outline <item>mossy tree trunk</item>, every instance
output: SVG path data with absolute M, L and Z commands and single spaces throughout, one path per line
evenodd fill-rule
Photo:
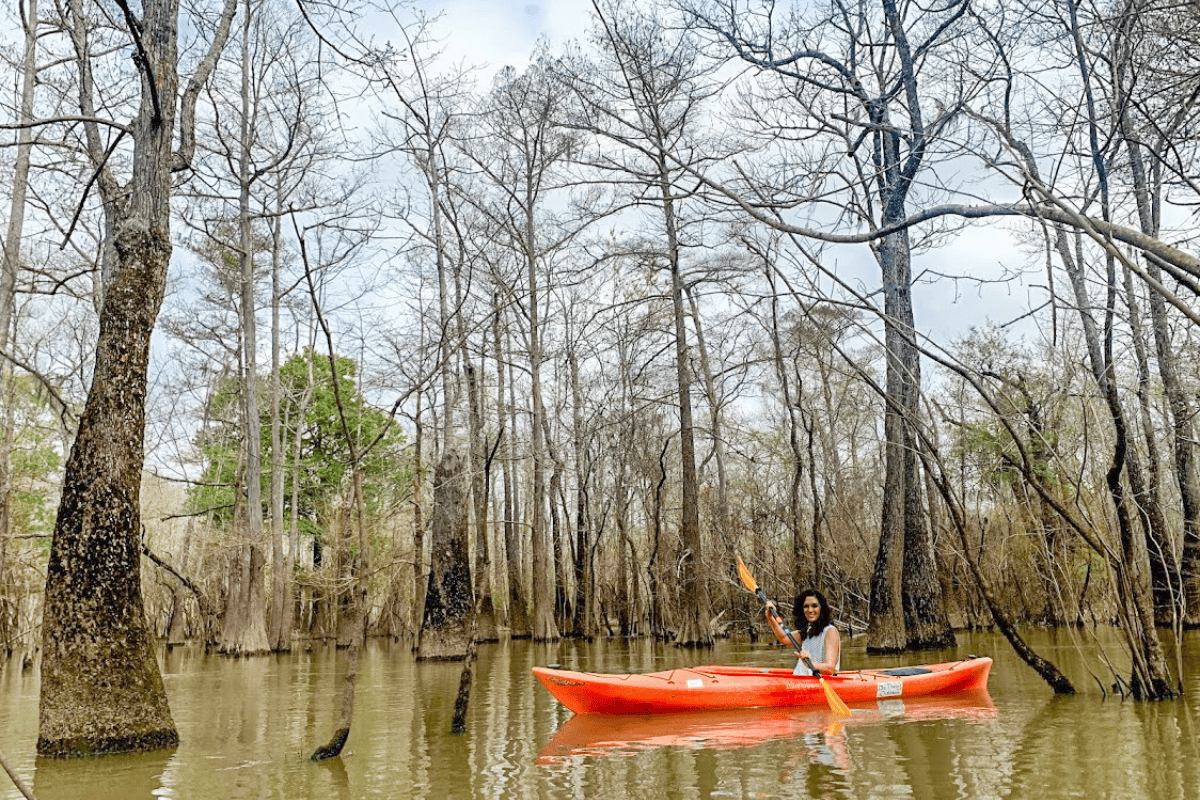
M 47 756 L 73 756 L 109 752 L 142 751 L 174 746 L 178 740 L 144 613 L 140 581 L 141 533 L 140 493 L 144 451 L 144 423 L 150 341 L 163 296 L 172 249 L 169 226 L 172 169 L 186 165 L 194 149 L 193 122 L 196 97 L 226 39 L 235 6 L 226 2 L 208 54 L 201 62 L 186 93 L 180 98 L 177 68 L 178 0 L 145 0 L 140 20 L 132 21 L 141 85 L 141 103 L 130 129 L 133 139 L 132 172 L 124 187 L 112 178 L 95 123 L 85 123 L 90 155 L 100 173 L 97 182 L 109 210 L 99 327 L 92 382 L 66 467 L 48 568 L 44 604 L 38 753 Z M 94 117 L 90 52 L 81 0 L 71 2 L 81 87 L 81 103 L 86 116 Z M 177 107 L 180 113 L 180 152 L 173 151 Z
M 140 581 L 141 534 L 140 495 L 144 450 L 144 415 L 150 340 L 162 299 L 172 249 L 169 230 L 170 164 L 176 82 L 175 65 L 176 10 L 169 1 L 147 2 L 142 37 L 163 103 L 156 110 L 147 91 L 137 120 L 132 182 L 111 238 L 115 257 L 110 283 L 105 287 L 92 383 L 67 464 L 47 574 L 43 628 L 40 722 L 37 750 L 41 755 L 62 756 L 155 749 L 175 745 L 178 741 L 143 610 Z
M 453 448 L 442 456 L 435 469 L 433 515 L 431 521 L 431 562 L 417 653 L 418 660 L 460 660 L 466 655 L 470 637 L 469 627 L 473 610 L 473 592 L 468 555 L 468 531 L 467 507 L 469 487 L 466 471 L 467 459 L 459 449 Z

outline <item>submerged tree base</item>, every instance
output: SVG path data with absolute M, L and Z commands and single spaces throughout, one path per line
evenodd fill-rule
M 876 645 L 868 644 L 865 649 L 866 655 L 897 655 L 905 653 L 908 647 L 895 645 Z
M 54 739 L 39 737 L 37 744 L 37 752 L 39 756 L 54 758 L 81 758 L 102 755 L 148 752 L 178 747 L 179 743 L 177 731 L 171 728 L 132 734 L 109 736 L 82 736 Z
M 422 631 L 416 653 L 416 661 L 462 661 L 465 657 L 470 643 L 469 632 L 466 625 L 456 621 L 437 629 L 429 628 Z

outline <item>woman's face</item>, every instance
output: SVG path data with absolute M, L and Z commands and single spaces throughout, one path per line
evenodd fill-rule
M 820 615 L 821 609 L 819 600 L 815 596 L 809 595 L 803 598 L 802 605 L 802 609 L 805 619 L 811 623 L 816 621 Z

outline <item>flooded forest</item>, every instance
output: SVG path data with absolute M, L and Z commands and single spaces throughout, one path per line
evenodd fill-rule
M 1183 631 L 1200 624 L 1200 479 L 1197 462 L 1200 158 L 1200 5 L 1144 0 L 913 4 L 901 1 L 766 3 L 750 0 L 594 1 L 569 40 L 539 39 L 512 65 L 459 56 L 434 4 L 24 0 L 8 6 L 0 106 L 3 262 L 0 286 L 0 656 L 41 671 L 39 755 L 167 748 L 178 740 L 154 651 L 187 642 L 243 659 L 333 646 L 349 666 L 334 755 L 351 727 L 356 662 L 369 638 L 411 648 L 422 661 L 473 663 L 477 642 L 645 637 L 698 649 L 726 637 L 769 635 L 759 602 L 738 583 L 738 557 L 783 607 L 804 586 L 826 593 L 837 624 L 875 655 L 948 647 L 964 629 L 996 629 L 1052 690 L 1169 699 L 1181 689 Z M 1076 686 L 1022 634 L 1037 625 L 1063 629 L 1096 680 Z

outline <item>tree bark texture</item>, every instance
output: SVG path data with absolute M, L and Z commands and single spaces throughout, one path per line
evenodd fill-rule
M 144 415 L 150 340 L 162 300 L 172 248 L 169 229 L 172 140 L 178 84 L 176 68 L 177 5 L 171 0 L 146 0 L 140 36 L 148 59 L 142 70 L 142 102 L 136 122 L 132 177 L 113 235 L 114 270 L 104 294 L 92 383 L 65 470 L 63 493 L 55 525 L 45 593 L 40 718 L 37 752 L 49 756 L 73 756 L 107 752 L 138 751 L 174 746 L 178 741 L 144 614 L 140 585 L 141 519 L 139 502 L 144 451 Z
M 691 397 L 691 365 L 686 330 L 686 314 L 675 208 L 664 151 L 660 151 L 658 167 L 666 243 L 670 259 L 672 302 L 674 317 L 676 382 L 680 424 L 681 480 L 680 554 L 677 562 L 681 573 L 679 588 L 679 626 L 675 636 L 675 644 L 682 646 L 712 646 L 713 636 L 710 621 L 710 605 L 699 518 L 698 484 Z
M 532 632 L 525 589 L 522 552 L 518 526 L 519 504 L 515 476 L 516 450 L 513 435 L 508 435 L 503 445 L 505 453 L 502 467 L 503 495 L 503 536 L 507 567 L 506 575 L 507 591 L 506 611 L 510 634 L 514 638 L 529 638 Z M 493 295 L 492 333 L 496 363 L 496 407 L 497 425 L 500 430 L 516 430 L 514 413 L 515 401 L 511 384 L 511 351 L 507 338 L 501 336 L 502 319 L 500 297 Z
M 924 512 L 914 426 L 918 419 L 920 369 L 914 335 L 911 290 L 910 248 L 906 231 L 883 238 L 876 251 L 883 275 L 887 361 L 887 406 L 885 410 L 886 469 L 880 542 L 871 584 L 868 651 L 876 653 L 900 652 L 906 649 L 951 646 L 954 642 L 937 573 L 931 535 Z
M 468 554 L 468 521 L 466 512 L 469 493 L 466 458 L 457 448 L 442 455 L 435 470 L 434 497 L 431 524 L 431 563 L 417 654 L 418 660 L 460 660 L 465 657 L 469 641 L 469 624 L 473 606 L 473 595 Z

